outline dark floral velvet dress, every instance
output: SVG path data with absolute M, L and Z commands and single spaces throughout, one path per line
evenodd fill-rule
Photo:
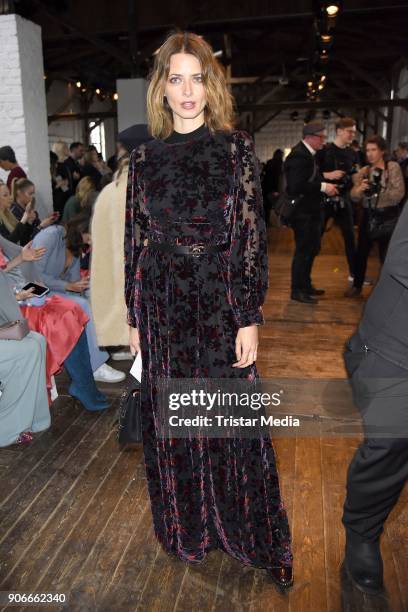
M 160 438 L 161 424 L 158 416 L 156 379 L 161 378 L 253 378 L 258 376 L 255 364 L 246 368 L 234 368 L 236 334 L 240 327 L 263 323 L 262 306 L 268 283 L 266 236 L 258 171 L 252 140 L 245 132 L 210 134 L 206 126 L 185 135 L 174 133 L 166 141 L 155 139 L 132 152 L 129 172 L 125 244 L 125 282 L 129 324 L 139 329 L 143 367 L 141 399 L 145 464 L 155 532 L 165 550 L 188 562 L 201 562 L 211 549 L 220 548 L 245 564 L 268 569 L 292 564 L 288 521 L 281 499 L 274 452 L 270 439 L 264 436 L 258 439 Z M 165 252 L 144 246 L 145 238 L 156 241 L 183 244 L 229 244 L 228 251 L 205 254 L 199 257 Z

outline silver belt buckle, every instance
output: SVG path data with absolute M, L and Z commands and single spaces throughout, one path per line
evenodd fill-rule
M 193 245 L 191 248 L 191 252 L 194 257 L 197 257 L 205 253 L 204 245 Z

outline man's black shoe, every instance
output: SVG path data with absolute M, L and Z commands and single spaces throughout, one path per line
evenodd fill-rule
M 304 292 L 296 291 L 298 292 L 292 292 L 291 297 L 292 300 L 304 303 L 311 304 L 318 304 L 318 300 L 315 298 Z
M 311 296 L 321 296 L 325 294 L 325 290 L 321 289 L 316 289 L 316 288 L 312 286 L 308 291 L 308 294 Z
M 373 595 L 380 594 L 383 590 L 383 563 L 380 550 L 379 541 L 364 541 L 350 533 L 346 532 L 346 545 L 344 565 L 346 571 L 353 584 L 362 592 Z

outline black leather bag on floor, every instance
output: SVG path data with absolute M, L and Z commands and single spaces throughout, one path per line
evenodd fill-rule
M 129 375 L 125 389 L 121 395 L 119 407 L 119 415 L 117 437 L 120 445 L 123 445 L 142 441 L 142 432 L 141 411 L 140 398 L 141 384 L 131 375 Z

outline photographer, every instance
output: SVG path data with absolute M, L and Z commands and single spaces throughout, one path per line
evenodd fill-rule
M 353 210 L 350 198 L 350 191 L 352 187 L 352 177 L 357 171 L 358 159 L 351 145 L 356 133 L 356 123 L 354 119 L 349 117 L 342 117 L 335 124 L 336 134 L 334 142 L 327 145 L 317 153 L 317 162 L 325 180 L 335 184 L 338 190 L 338 195 L 326 198 L 326 203 L 324 209 L 323 233 L 330 218 L 338 225 L 342 233 L 349 268 L 350 280 L 353 280 L 354 273 L 355 245 L 353 215 Z
M 380 262 L 384 262 L 389 242 L 400 212 L 400 203 L 404 196 L 405 189 L 403 176 L 398 163 L 386 160 L 386 142 L 381 136 L 375 135 L 366 140 L 366 156 L 369 165 L 361 169 L 353 178 L 354 185 L 350 193 L 351 199 L 356 202 L 362 201 L 363 211 L 359 227 L 358 243 L 354 269 L 355 273 L 353 286 L 344 293 L 345 297 L 355 297 L 360 295 L 366 271 L 368 256 L 374 243 L 378 243 Z

